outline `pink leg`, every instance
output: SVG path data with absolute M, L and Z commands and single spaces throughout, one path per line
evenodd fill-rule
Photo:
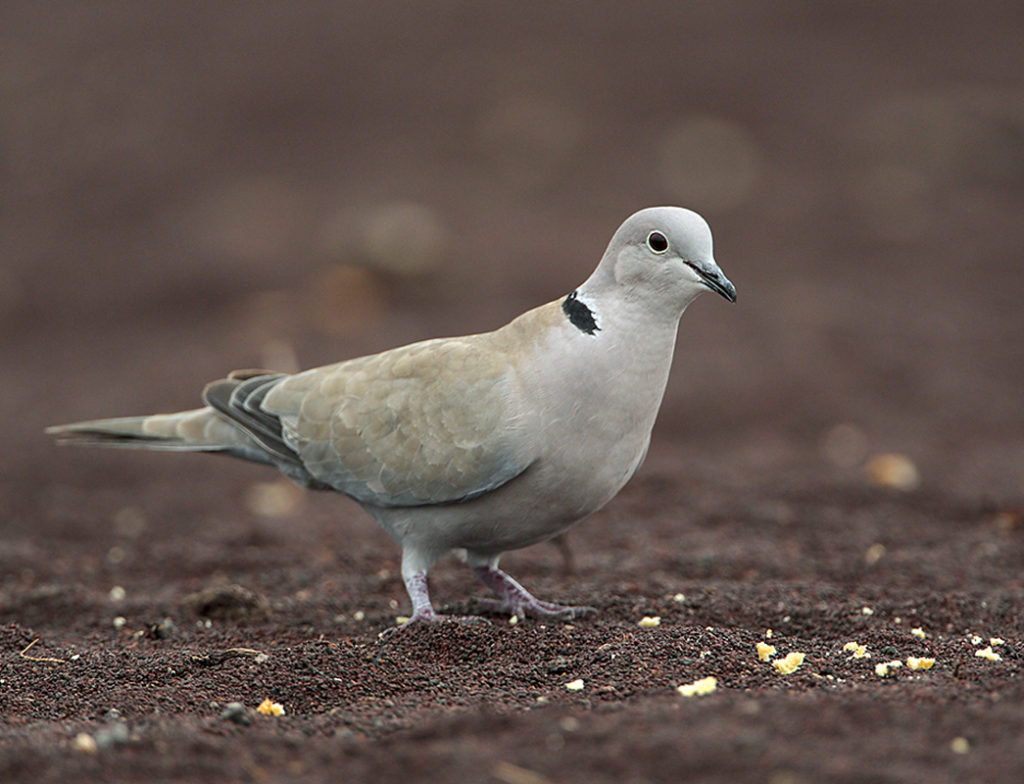
M 536 598 L 506 573 L 494 566 L 486 565 L 474 567 L 474 571 L 480 580 L 501 598 L 494 600 L 481 600 L 482 605 L 487 609 L 494 612 L 505 612 L 522 618 L 528 615 L 539 617 L 556 617 L 566 621 L 588 613 L 596 612 L 595 608 L 584 606 L 567 606 L 543 601 Z
M 413 612 L 409 619 L 397 626 L 390 627 L 379 634 L 381 640 L 399 630 L 404 629 L 411 625 L 420 623 L 451 622 L 469 623 L 474 622 L 487 623 L 486 619 L 476 616 L 461 616 L 443 615 L 436 613 L 431 604 L 425 572 L 416 572 L 403 579 L 413 606 Z

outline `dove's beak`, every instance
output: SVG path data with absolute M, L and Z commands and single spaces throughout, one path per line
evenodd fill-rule
M 735 286 L 729 281 L 718 267 L 713 263 L 684 262 L 694 270 L 708 288 L 724 297 L 731 302 L 735 302 L 737 297 Z

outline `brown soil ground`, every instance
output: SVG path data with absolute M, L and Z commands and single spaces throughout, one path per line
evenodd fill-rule
M 0 781 L 141 781 L 792 782 L 1019 781 L 1024 764 L 1024 443 L 1021 285 L 1024 244 L 1024 6 L 991 1 L 958 12 L 927 3 L 502 4 L 303 3 L 299 6 L 10 2 L 0 9 L 0 289 L 2 453 L 0 475 Z M 48 423 L 193 406 L 203 383 L 236 366 L 310 366 L 430 336 L 487 329 L 566 291 L 588 274 L 615 226 L 635 208 L 670 201 L 704 211 L 716 232 L 716 257 L 740 291 L 736 306 L 707 295 L 684 316 L 675 370 L 647 465 L 617 500 L 571 533 L 564 548 L 544 544 L 506 556 L 504 566 L 540 597 L 594 605 L 600 614 L 574 622 L 435 626 L 377 639 L 407 608 L 395 546 L 346 498 L 297 492 L 260 467 L 210 457 L 58 450 L 40 432 Z M 465 614 L 482 591 L 461 564 L 447 559 L 431 574 L 435 603 Z M 807 658 L 788 676 L 756 657 L 758 641 Z M 914 487 L 872 459 L 882 453 L 902 454 L 921 479 Z M 676 687 L 714 675 L 714 693 L 684 698 Z M 906 657 L 934 657 L 930 670 L 910 670 Z M 255 711 L 266 698 L 285 709 L 278 717 Z M 871 658 L 854 658 L 845 643 L 862 643 Z M 876 664 L 902 661 L 882 678 Z

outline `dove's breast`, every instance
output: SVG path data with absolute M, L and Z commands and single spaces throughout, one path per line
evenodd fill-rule
M 642 341 L 630 338 L 638 331 L 625 328 L 606 317 L 600 330 L 593 335 L 585 334 L 567 322 L 558 325 L 520 371 L 526 396 L 540 403 L 533 408 L 540 455 L 535 468 L 550 475 L 545 479 L 564 502 L 566 513 L 578 519 L 605 505 L 633 475 L 646 454 L 652 430 L 664 394 L 674 345 L 675 328 L 656 334 L 644 329 Z

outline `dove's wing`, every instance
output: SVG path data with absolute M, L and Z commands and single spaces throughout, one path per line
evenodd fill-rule
M 513 364 L 481 336 L 428 341 L 276 379 L 257 404 L 262 415 L 280 423 L 280 437 L 315 480 L 373 506 L 412 506 L 465 501 L 499 487 L 524 471 L 535 457 L 522 431 L 521 402 Z

